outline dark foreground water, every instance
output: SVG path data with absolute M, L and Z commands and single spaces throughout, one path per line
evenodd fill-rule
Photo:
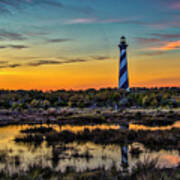
M 155 151 L 151 151 L 145 148 L 142 144 L 138 143 L 134 143 L 126 147 L 122 147 L 117 145 L 98 145 L 91 142 L 81 143 L 74 142 L 67 144 L 62 144 L 48 145 L 45 141 L 39 146 L 14 142 L 14 138 L 19 135 L 21 130 L 32 127 L 31 125 L 13 125 L 13 126 L 0 127 L 0 169 L 7 172 L 11 174 L 15 173 L 19 173 L 27 170 L 34 165 L 39 165 L 43 167 L 50 167 L 57 171 L 65 172 L 69 166 L 73 168 L 78 172 L 82 172 L 86 170 L 92 170 L 98 168 L 102 168 L 109 169 L 113 166 L 116 166 L 117 169 L 122 169 L 122 149 L 124 148 L 129 151 L 125 154 L 125 158 L 128 159 L 128 164 L 130 169 L 140 158 L 142 160 L 147 157 L 154 158 L 158 157 L 158 167 L 176 167 L 180 162 L 180 155 L 178 151 L 174 150 L 169 151 L 165 150 Z M 118 129 L 121 127 L 118 125 L 107 125 L 85 126 L 76 126 L 66 125 L 62 126 L 54 125 L 50 126 L 58 131 L 67 130 L 75 132 L 84 131 L 82 130 L 87 129 L 92 130 L 97 128 L 102 129 Z M 135 130 L 165 130 L 170 129 L 174 127 L 180 128 L 180 122 L 176 122 L 176 123 L 170 126 L 156 127 L 149 127 L 147 126 L 130 124 L 129 128 Z M 130 152 L 133 147 L 139 147 L 143 152 L 138 156 L 133 156 Z M 33 127 L 37 127 L 41 125 L 33 125 Z

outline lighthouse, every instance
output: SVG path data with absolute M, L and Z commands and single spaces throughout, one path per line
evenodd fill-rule
M 126 51 L 128 46 L 126 42 L 126 39 L 123 35 L 120 40 L 119 49 L 120 47 L 120 56 L 119 71 L 119 87 L 120 89 L 124 89 L 128 91 L 129 91 L 129 86 L 128 71 L 127 55 Z

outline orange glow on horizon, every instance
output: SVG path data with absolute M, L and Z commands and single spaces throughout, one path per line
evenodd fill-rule
M 29 90 L 34 89 L 46 91 L 51 90 L 65 89 L 68 90 L 73 89 L 75 90 L 92 88 L 97 89 L 109 87 L 118 87 L 119 60 L 118 56 L 113 59 L 106 60 L 102 61 L 89 61 L 81 63 L 43 66 L 35 67 L 22 66 L 15 69 L 2 69 L 0 72 L 0 83 L 1 89 L 10 89 L 14 90 L 21 89 Z M 179 68 L 180 64 L 177 58 L 174 58 L 173 62 L 169 62 L 168 57 L 156 60 L 149 57 L 134 56 L 130 56 L 128 59 L 129 73 L 130 87 L 171 87 L 180 86 L 180 79 Z

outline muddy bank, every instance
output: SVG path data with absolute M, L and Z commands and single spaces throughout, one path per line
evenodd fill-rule
M 176 121 L 180 120 L 180 110 L 152 110 L 140 109 L 136 110 L 132 109 L 123 109 L 116 111 L 109 109 L 104 108 L 100 109 L 100 108 L 92 110 L 88 109 L 68 108 L 58 109 L 54 108 L 50 108 L 46 110 L 42 109 L 32 109 L 19 111 L 5 110 L 0 110 L 0 126 L 6 125 L 17 124 L 45 124 L 43 123 L 52 124 L 75 124 L 79 125 L 94 124 L 100 124 L 105 123 L 110 124 L 115 123 L 119 123 L 124 124 L 122 123 L 132 122 L 140 124 L 152 126 L 156 125 L 161 126 L 169 124 L 170 125 Z

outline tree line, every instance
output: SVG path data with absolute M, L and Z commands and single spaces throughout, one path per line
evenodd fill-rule
M 65 91 L 67 90 L 48 91 L 46 92 L 35 90 L 0 90 L 0 108 L 24 109 L 33 108 L 43 108 L 45 109 L 51 107 L 75 107 L 82 108 L 111 107 L 115 108 L 126 107 L 141 107 L 145 108 L 170 107 L 174 107 L 172 108 L 180 107 L 180 88 L 176 87 L 172 87 L 170 88 L 153 88 L 149 89 L 145 88 L 133 88 L 128 92 L 122 89 L 112 88 L 105 88 L 97 90 L 95 89 L 79 90 L 77 91 L 71 90 Z

